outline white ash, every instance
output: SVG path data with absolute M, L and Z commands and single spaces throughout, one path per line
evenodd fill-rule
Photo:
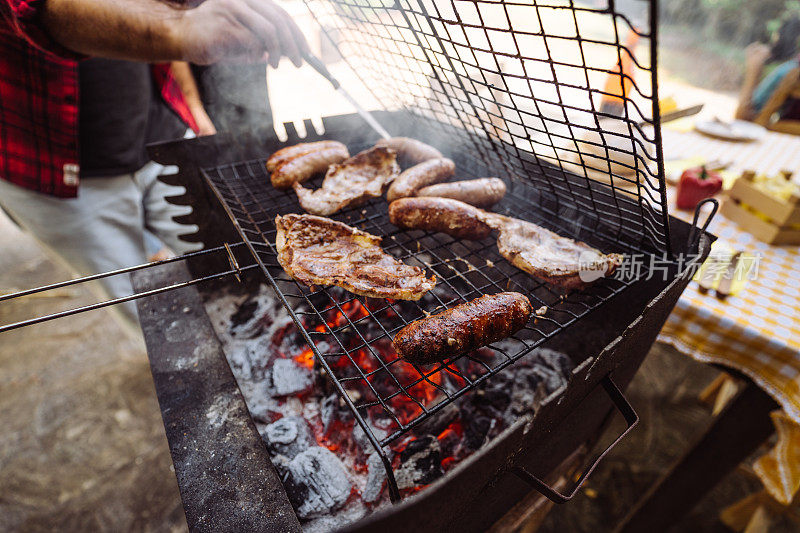
M 218 293 L 206 301 L 206 309 L 258 430 L 269 447 L 267 429 L 272 424 L 288 418 L 304 419 L 306 431 L 310 438 L 307 450 L 317 446 L 309 423 L 322 417 L 324 406 L 320 391 L 312 391 L 302 399 L 294 395 L 278 396 L 273 386 L 272 361 L 284 360 L 296 364 L 293 360 L 276 357 L 276 349 L 272 342 L 274 335 L 293 322 L 274 296 L 271 289 L 262 286 L 256 295 L 235 295 Z M 369 509 L 357 498 L 353 498 L 345 505 L 331 511 L 325 516 L 301 520 L 304 531 L 328 531 L 341 528 L 364 516 Z M 357 453 L 346 453 L 337 459 L 349 478 L 350 485 L 359 488 L 365 485 L 368 474 L 364 467 L 358 468 Z M 285 450 L 291 457 L 270 449 L 272 462 L 282 475 L 286 474 L 293 459 L 302 453 L 295 449 Z M 336 420 L 342 421 L 339 412 L 347 410 L 334 392 L 329 403 L 336 406 Z M 389 505 L 388 498 L 384 489 L 371 507 Z M 327 349 L 325 341 L 320 341 L 317 346 L 323 351 Z M 298 344 L 297 350 L 305 350 L 305 344 Z M 312 388 L 314 374 L 309 371 Z M 232 317 L 244 321 L 237 324 Z M 286 356 L 297 355 L 289 352 Z
M 234 370 L 240 389 L 246 401 L 247 407 L 256 423 L 267 424 L 271 422 L 276 418 L 282 415 L 284 411 L 283 402 L 278 399 L 274 398 L 271 394 L 270 384 L 266 381 L 249 381 L 238 376 Z
M 311 519 L 302 524 L 304 533 L 328 533 L 332 531 L 338 531 L 348 524 L 355 522 L 365 516 L 369 510 L 367 506 L 360 502 L 354 501 L 337 511 L 335 515 L 329 515 Z
M 406 447 L 400 454 L 400 465 L 395 471 L 395 478 L 400 489 L 409 489 L 424 484 L 429 484 L 444 474 L 441 465 L 441 455 L 438 440 L 433 435 L 426 435 L 408 443 Z
M 293 458 L 314 444 L 314 442 L 305 419 L 295 416 L 288 416 L 282 418 L 275 422 L 264 427 L 261 435 L 267 445 L 269 451 L 273 454 L 279 454 L 289 458 Z
M 260 381 L 267 378 L 268 358 L 264 354 L 273 354 L 274 348 L 271 344 L 275 334 L 293 321 L 285 309 L 266 286 L 260 286 L 258 294 L 254 297 L 250 295 L 241 295 L 221 294 L 206 302 L 206 308 L 216 333 L 222 344 L 230 365 L 236 376 L 251 381 Z M 245 320 L 242 324 L 232 323 L 237 315 Z M 242 308 L 247 310 L 246 316 L 242 316 Z
M 326 448 L 315 446 L 304 451 L 292 459 L 287 466 L 284 478 L 284 484 L 288 496 L 300 518 L 311 518 L 325 515 L 342 506 L 350 496 L 352 485 L 344 466 L 338 457 Z
M 286 472 L 291 461 L 291 458 L 285 456 L 280 454 L 271 455 L 271 459 L 273 464 L 279 472 Z
M 373 453 L 368 457 L 367 462 L 368 476 L 361 490 L 361 496 L 364 501 L 368 503 L 376 502 L 380 497 L 387 482 L 386 470 L 381 458 L 378 453 Z M 389 458 L 391 462 L 391 455 Z
M 236 410 L 236 405 L 230 396 L 220 396 L 208 409 L 206 412 L 206 418 L 210 426 L 215 427 L 219 427 L 225 424 L 232 412 Z
M 284 359 L 280 358 L 274 360 L 271 369 L 270 378 L 271 388 L 276 396 L 285 396 L 304 393 L 309 391 L 313 386 L 313 375 L 311 370 L 299 364 L 295 361 L 291 359 Z
M 305 351 L 306 347 L 292 320 L 269 288 L 262 286 L 256 294 L 233 295 L 217 293 L 206 302 L 206 308 L 252 416 L 270 451 L 273 463 L 282 475 L 287 492 L 301 519 L 303 531 L 328 531 L 342 528 L 376 509 L 389 504 L 385 469 L 379 456 L 341 398 L 324 384 L 327 378 L 319 368 L 308 369 L 292 359 Z M 573 363 L 565 355 L 537 349 L 515 365 L 501 372 L 477 391 L 444 409 L 415 431 L 417 438 L 400 451 L 400 466 L 394 471 L 400 486 L 409 488 L 430 483 L 442 475 L 441 457 L 471 453 L 470 438 L 478 447 L 522 413 L 537 409 L 543 396 L 566 384 Z M 448 427 L 454 416 L 460 416 L 465 429 L 462 438 L 455 434 L 440 442 L 435 436 Z M 384 439 L 388 432 L 376 426 L 390 420 L 365 417 L 377 440 Z M 323 340 L 316 344 L 323 352 L 330 351 Z M 445 379 L 442 386 L 452 388 L 451 380 Z M 347 392 L 353 398 L 360 392 L 354 389 Z M 518 347 L 510 342 L 507 352 Z

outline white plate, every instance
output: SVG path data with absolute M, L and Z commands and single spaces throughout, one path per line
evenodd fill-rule
M 767 130 L 763 127 L 757 124 L 751 122 L 736 120 L 729 122 L 725 122 L 714 120 L 709 120 L 705 121 L 698 121 L 695 125 L 695 129 L 701 133 L 713 137 L 727 140 L 749 142 L 760 140 L 765 135 Z

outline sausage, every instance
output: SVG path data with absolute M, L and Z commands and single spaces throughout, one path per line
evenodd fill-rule
M 500 178 L 482 178 L 478 179 L 436 184 L 424 187 L 417 191 L 417 197 L 439 197 L 455 199 L 479 207 L 490 207 L 500 201 L 506 193 L 505 183 Z
M 492 227 L 486 222 L 488 214 L 475 207 L 460 201 L 446 198 L 426 197 L 413 197 L 397 199 L 389 205 L 389 217 L 392 224 L 402 228 L 443 232 L 456 238 L 475 240 L 480 240 L 487 237 L 492 232 Z
M 399 198 L 414 196 L 417 190 L 428 185 L 441 182 L 452 176 L 455 171 L 455 164 L 449 159 L 443 158 L 429 160 L 416 165 L 402 172 L 394 181 L 391 185 L 387 193 L 387 200 L 390 202 Z
M 483 296 L 426 318 L 415 321 L 400 330 L 393 339 L 393 344 L 400 357 L 416 364 L 428 364 L 441 361 L 447 358 L 455 357 L 508 337 L 525 326 L 533 310 L 531 303 L 525 295 L 517 292 L 503 292 L 496 294 Z
M 282 165 L 296 157 L 315 151 L 332 148 L 339 148 L 347 151 L 345 145 L 337 141 L 328 140 L 306 143 L 302 143 L 286 147 L 279 150 L 272 154 L 267 161 L 266 167 L 269 172 L 273 172 Z
M 396 151 L 401 161 L 405 165 L 415 165 L 428 160 L 442 158 L 443 156 L 437 149 L 416 139 L 405 137 L 395 137 L 388 139 L 383 139 L 377 142 L 375 146 L 382 147 L 387 147 Z
M 306 181 L 316 174 L 325 172 L 331 164 L 339 163 L 350 157 L 347 149 L 343 147 L 334 147 L 310 152 L 298 156 L 285 162 L 271 173 L 271 182 L 274 187 L 281 189 L 291 188 L 294 184 Z

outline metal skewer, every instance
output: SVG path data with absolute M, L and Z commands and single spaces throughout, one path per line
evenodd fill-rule
M 317 57 L 310 53 L 303 53 L 304 60 L 331 83 L 336 91 L 344 97 L 355 109 L 358 113 L 379 136 L 384 139 L 388 139 L 392 137 L 369 112 L 365 109 L 343 88 L 339 82 L 330 72 L 321 60 Z

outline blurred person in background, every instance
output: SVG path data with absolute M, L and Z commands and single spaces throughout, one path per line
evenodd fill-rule
M 735 117 L 742 120 L 754 120 L 762 109 L 788 76 L 800 68 L 800 17 L 794 15 L 782 23 L 771 44 L 753 43 L 745 49 L 746 59 L 744 80 Z M 779 112 L 782 119 L 800 119 L 800 100 L 789 99 Z
M 0 0 L 0 207 L 80 276 L 145 263 L 145 231 L 150 232 L 177 253 L 187 252 L 190 246 L 177 237 L 194 229 L 176 224 L 171 217 L 186 212 L 164 200 L 177 191 L 156 179 L 168 169 L 147 159 L 146 143 L 183 137 L 187 126 L 199 134 L 214 133 L 214 126 L 203 108 L 189 66 L 184 61 L 207 66 L 221 61 L 248 62 L 266 61 L 275 68 L 284 55 L 299 66 L 307 43 L 290 17 L 271 0 L 214 0 L 184 5 L 157 0 Z M 104 279 L 100 288 L 106 297 L 120 297 L 133 292 L 127 275 Z M 126 325 L 138 330 L 134 303 L 128 302 L 117 307 Z

